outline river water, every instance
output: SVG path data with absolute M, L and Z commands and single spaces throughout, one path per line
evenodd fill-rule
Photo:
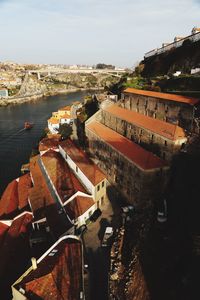
M 57 111 L 61 107 L 70 104 L 74 101 L 79 100 L 77 101 L 83 100 L 84 96 L 89 92 L 84 91 L 71 93 L 65 95 L 51 96 L 39 100 L 6 107 L 0 107 L 0 196 L 9 182 L 20 175 L 21 165 L 28 162 L 32 150 L 37 144 L 42 134 L 45 127 L 47 127 L 47 120 L 53 111 Z M 34 127 L 30 130 L 25 130 L 23 129 L 25 121 L 34 122 Z

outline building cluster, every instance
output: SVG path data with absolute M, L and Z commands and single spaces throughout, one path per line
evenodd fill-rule
M 48 127 L 49 131 L 53 134 L 57 134 L 59 131 L 60 126 L 63 124 L 68 124 L 72 126 L 73 124 L 74 119 L 76 119 L 78 114 L 80 113 L 82 107 L 82 103 L 81 103 L 77 101 L 77 102 L 72 103 L 72 105 L 61 108 L 56 112 L 53 112 L 51 117 L 52 118 L 48 119 Z
M 1 255 L 0 274 L 7 274 L 8 282 L 11 278 L 16 281 L 12 286 L 13 299 L 17 300 L 38 298 L 43 299 L 84 299 L 83 264 L 84 266 L 81 240 L 77 236 L 78 228 L 87 223 L 97 208 L 101 208 L 106 198 L 107 179 L 103 172 L 91 161 L 83 151 L 76 147 L 74 143 L 70 140 L 61 141 L 59 135 L 50 135 L 39 142 L 39 154 L 30 159 L 30 172 L 12 181 L 5 190 L 0 201 L 0 251 Z M 33 260 L 32 265 L 22 276 L 18 276 L 26 269 L 17 269 L 17 265 L 24 266 L 25 255 L 22 249 L 26 249 L 26 253 L 37 258 Z M 16 267 L 12 267 L 16 261 Z
M 153 56 L 158 55 L 165 52 L 175 48 L 181 47 L 185 41 L 191 41 L 192 43 L 196 42 L 200 40 L 200 28 L 194 27 L 191 32 L 191 35 L 190 35 L 186 37 L 182 37 L 178 36 L 175 37 L 173 42 L 171 43 L 163 43 L 161 48 L 157 48 L 150 51 L 146 53 L 145 53 L 144 57 L 145 59 Z
M 195 120 L 199 118 L 200 114 L 199 100 L 194 98 L 169 94 L 127 88 L 123 93 L 120 102 L 101 106 L 101 110 L 86 122 L 86 133 L 89 145 L 89 150 L 94 157 L 98 160 L 98 164 L 107 175 L 108 179 L 130 203 L 136 206 L 145 206 L 149 204 L 152 199 L 156 202 L 164 193 L 168 177 L 169 165 L 173 155 L 182 150 L 187 142 L 189 133 L 198 131 Z

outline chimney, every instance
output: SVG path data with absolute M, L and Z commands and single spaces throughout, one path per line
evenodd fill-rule
M 37 268 L 37 261 L 35 257 L 33 257 L 31 259 L 33 271 L 34 270 L 38 269 Z

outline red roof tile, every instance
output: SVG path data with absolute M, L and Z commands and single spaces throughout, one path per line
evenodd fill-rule
M 151 97 L 153 97 L 157 98 L 171 101 L 180 102 L 192 105 L 198 104 L 200 100 L 199 99 L 185 96 L 173 94 L 156 92 L 144 90 L 141 90 L 132 88 L 128 88 L 123 91 L 125 93 L 127 93 L 139 95 Z
M 20 177 L 19 176 L 18 189 L 18 193 L 19 199 L 18 208 L 21 209 L 26 208 L 24 207 L 28 206 L 28 201 L 29 189 L 31 188 L 32 184 L 31 178 L 29 173 L 24 175 Z
M 51 252 L 46 255 L 42 260 L 38 259 L 38 265 L 36 270 L 33 270 L 22 279 L 22 281 L 16 284 L 15 288 L 19 289 L 21 287 L 25 290 L 25 294 L 28 299 L 34 299 L 34 296 L 44 300 L 56 300 L 61 299 L 76 300 L 80 299 L 80 293 L 82 290 L 82 252 L 81 243 L 77 240 L 71 238 L 64 240 L 54 247 L 51 248 Z
M 18 263 L 23 261 L 23 253 L 25 245 L 28 241 L 24 237 L 23 239 L 21 234 L 27 234 L 28 232 L 29 227 L 32 221 L 32 215 L 26 212 L 25 212 L 12 220 L 11 224 L 6 232 L 5 232 L 3 240 L 1 244 L 0 251 L 0 277 L 6 273 L 6 269 L 10 270 L 9 274 L 10 274 L 11 278 L 14 278 L 11 276 L 16 273 L 16 269 L 12 267 L 14 263 L 15 264 L 17 260 L 19 262 Z
M 4 215 L 8 215 L 14 213 L 18 208 L 18 182 L 15 180 L 14 180 L 10 183 L 9 183 L 2 196 L 0 203 L 0 216 Z
M 41 157 L 41 159 L 47 171 L 49 176 L 55 187 L 63 203 L 69 198 L 76 192 L 71 179 L 71 174 L 68 166 L 60 154 L 54 151 L 50 150 L 44 153 Z
M 105 174 L 93 163 L 81 149 L 77 148 L 73 142 L 69 139 L 62 142 L 60 142 L 60 145 L 69 156 L 80 169 L 93 185 L 96 185 L 106 178 Z
M 69 202 L 64 206 L 66 211 L 69 216 L 71 220 L 76 219 L 82 215 L 86 212 L 88 211 L 88 209 L 92 207 L 95 203 L 93 199 L 94 198 L 81 196 L 76 196 L 74 199 Z
M 2 245 L 7 232 L 9 228 L 9 226 L 5 224 L 0 221 L 0 248 L 1 246 Z
M 30 168 L 31 174 L 33 178 L 34 185 L 29 191 L 29 195 L 31 206 L 31 208 L 34 214 L 34 217 L 36 220 L 45 217 L 45 211 L 46 207 L 50 206 L 55 204 L 54 200 L 51 195 L 49 191 L 43 175 L 40 168 L 38 164 L 39 155 L 32 158 L 31 157 L 30 164 Z
M 94 121 L 86 125 L 87 130 L 88 129 L 95 134 L 95 135 L 108 144 L 130 160 L 136 165 L 142 169 L 145 170 L 149 170 L 157 168 L 161 168 L 167 166 L 167 163 L 150 152 L 147 151 L 141 147 L 107 127 L 99 123 Z
M 39 146 L 39 151 L 45 151 L 51 149 L 56 149 L 58 148 L 58 144 L 60 139 L 56 137 L 54 138 L 45 138 L 40 141 Z
M 186 138 L 186 136 L 184 130 L 180 127 L 176 125 L 172 124 L 156 119 L 140 114 L 136 112 L 125 109 L 122 108 L 116 105 L 114 105 L 103 109 L 116 117 L 117 117 L 137 126 L 148 130 L 166 138 L 172 140 L 176 140 Z

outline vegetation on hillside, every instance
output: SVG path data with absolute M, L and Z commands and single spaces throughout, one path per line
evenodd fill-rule
M 65 123 L 63 124 L 61 124 L 59 128 L 59 134 L 61 134 L 61 138 L 64 139 L 65 139 L 69 138 L 72 133 L 72 128 L 69 124 Z

